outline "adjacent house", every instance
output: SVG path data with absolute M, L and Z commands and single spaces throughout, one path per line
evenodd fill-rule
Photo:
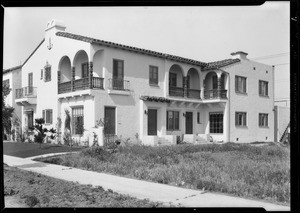
M 167 144 L 176 144 L 177 140 L 189 142 L 217 141 L 224 142 L 274 141 L 274 76 L 273 67 L 247 59 L 247 53 L 241 51 L 233 53 L 230 59 L 208 63 L 172 55 L 115 43 L 66 32 L 66 26 L 58 20 L 52 20 L 47 25 L 44 38 L 22 67 L 22 84 L 15 91 L 15 102 L 22 107 L 22 124 L 24 128 L 32 127 L 35 118 L 44 117 L 46 122 L 45 127 L 50 128 L 55 127 L 58 118 L 65 120 L 65 110 L 69 109 L 71 116 L 71 132 L 74 137 L 82 135 L 85 130 L 89 131 L 100 119 L 105 125 L 104 131 L 106 135 L 116 135 L 123 138 L 137 139 L 148 145 Z
M 15 88 L 20 88 L 21 86 L 21 73 L 22 65 L 11 68 L 3 70 L 3 84 L 7 84 L 11 91 L 10 92 L 4 100 L 7 105 L 13 107 L 14 109 L 13 117 L 11 119 L 11 131 L 9 132 L 4 131 L 4 139 L 8 140 L 12 140 L 16 141 L 19 134 L 17 133 L 21 133 L 21 119 L 22 114 L 21 107 L 17 105 L 15 101 L 16 97 L 16 93 Z

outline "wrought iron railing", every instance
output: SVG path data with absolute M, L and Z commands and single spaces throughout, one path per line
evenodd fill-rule
M 73 90 L 72 87 L 72 83 L 71 81 L 60 83 L 58 85 L 58 94 L 66 93 L 74 91 L 84 90 L 86 89 L 90 89 L 90 86 L 89 77 L 85 77 L 87 78 L 76 79 L 78 80 L 73 81 Z M 93 77 L 92 80 L 92 89 L 103 89 L 103 83 L 104 79 L 100 77 Z
M 215 99 L 219 98 L 226 99 L 227 97 L 227 90 L 221 90 L 215 89 L 213 90 L 204 90 L 204 99 Z
M 184 88 L 178 87 L 169 87 L 169 95 L 171 96 L 175 96 L 184 97 Z
M 109 79 L 109 89 L 118 90 L 124 90 L 129 91 L 130 89 L 130 82 L 126 80 L 120 79 Z
M 187 97 L 189 98 L 200 99 L 200 90 L 194 89 L 187 89 Z
M 17 89 L 16 90 L 16 99 L 30 97 L 36 97 L 37 93 L 37 89 L 36 87 L 28 86 L 29 87 L 25 87 Z

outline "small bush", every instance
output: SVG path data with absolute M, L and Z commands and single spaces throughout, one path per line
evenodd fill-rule
M 25 202 L 29 207 L 33 207 L 37 205 L 39 202 L 38 198 L 34 196 L 26 196 L 25 201 Z
M 5 186 L 4 189 L 4 196 L 10 196 L 14 195 L 18 193 L 18 191 L 15 191 L 13 188 Z

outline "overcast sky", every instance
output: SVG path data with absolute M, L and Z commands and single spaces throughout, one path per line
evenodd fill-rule
M 73 7 L 52 7 L 4 8 L 4 49 L 3 68 L 5 69 L 22 64 L 43 38 L 47 22 L 53 19 L 59 19 L 65 23 L 67 32 L 83 35 L 114 42 L 171 54 L 206 62 L 226 59 L 231 57 L 230 53 L 237 51 L 243 51 L 248 53 L 248 58 L 257 58 L 258 62 L 275 65 L 275 99 L 289 98 L 289 37 L 290 33 L 289 22 L 289 2 L 268 2 L 261 6 L 203 7 L 198 6 L 188 7 Z M 271 57 L 261 58 L 265 56 Z

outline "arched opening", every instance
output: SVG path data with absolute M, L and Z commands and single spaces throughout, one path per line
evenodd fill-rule
M 74 58 L 74 60 L 73 64 L 75 68 L 75 80 L 82 78 L 87 78 L 89 74 L 88 69 L 88 62 L 89 62 L 87 53 L 83 50 L 81 50 L 77 52 Z
M 209 72 L 206 76 L 204 82 L 204 97 L 205 99 L 222 98 L 226 98 L 225 82 L 225 78 L 226 74 L 224 73 L 222 73 L 219 80 L 217 74 L 214 72 Z M 219 81 L 221 82 L 218 82 Z
M 96 77 L 104 77 L 104 59 L 103 50 L 99 50 L 94 54 L 93 59 L 93 76 Z
M 196 69 L 194 68 L 192 68 L 188 71 L 187 76 L 187 97 L 192 98 L 200 99 L 200 80 L 199 75 Z
M 178 96 L 182 97 L 184 96 L 183 79 L 183 71 L 181 67 L 179 65 L 175 64 L 171 66 L 169 72 L 169 95 L 172 96 Z
M 60 82 L 61 83 L 62 83 L 66 82 L 71 81 L 72 76 L 71 69 L 71 62 L 68 56 L 63 56 L 65 57 L 62 57 L 59 65 L 60 75 L 61 73 Z

